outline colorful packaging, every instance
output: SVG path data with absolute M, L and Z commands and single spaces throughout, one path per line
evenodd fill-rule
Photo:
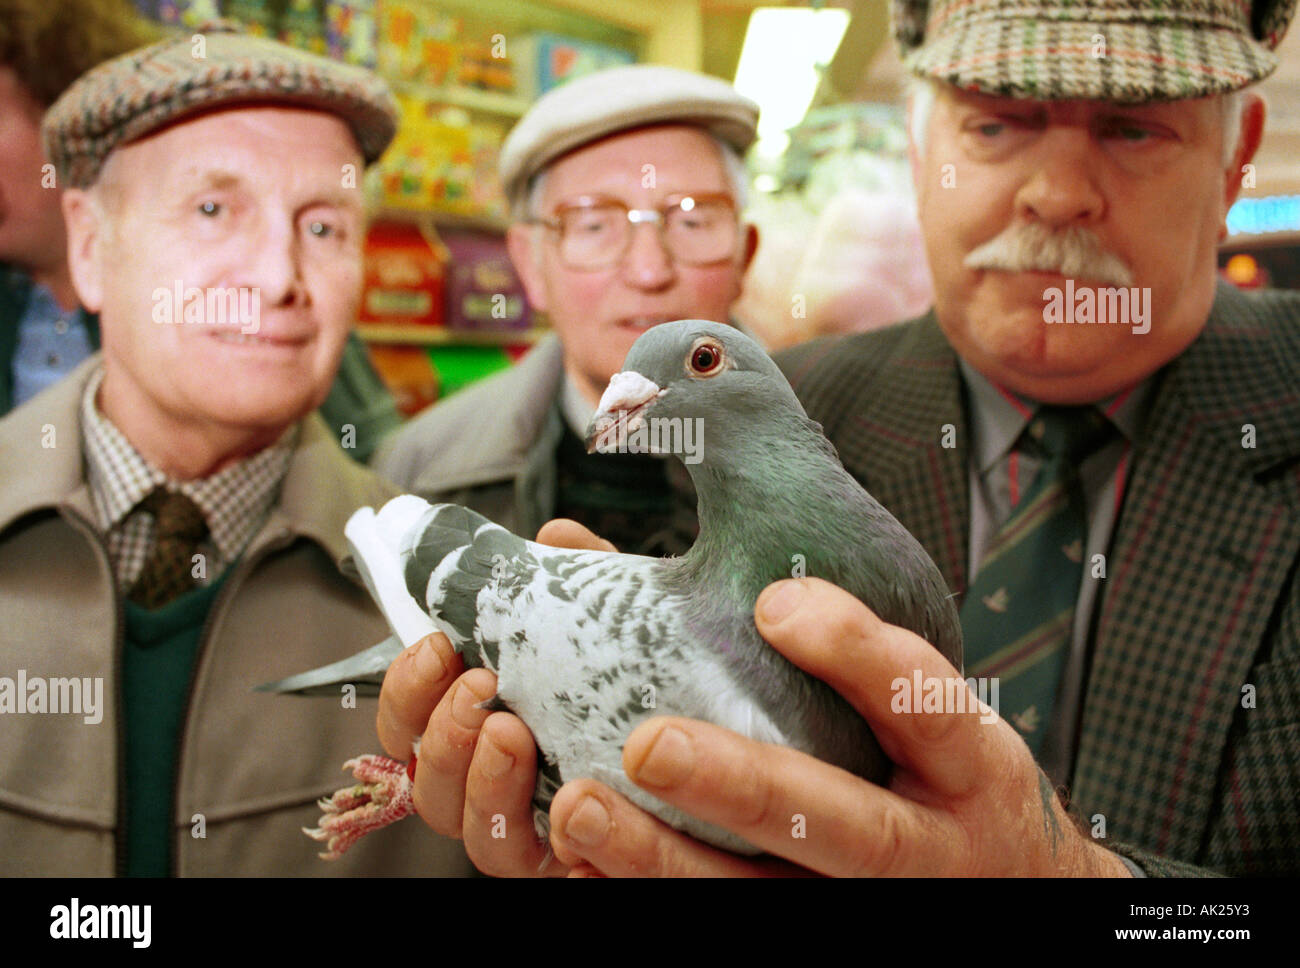
M 438 239 L 414 225 L 380 222 L 370 227 L 365 244 L 365 278 L 360 317 L 362 323 L 440 326 L 444 323 L 443 307 L 447 252 Z
M 426 347 L 403 344 L 397 345 L 369 344 L 368 351 L 372 364 L 386 386 L 393 395 L 398 411 L 407 416 L 412 416 L 433 403 L 439 398 L 440 378 Z
M 378 8 L 378 68 L 386 77 L 435 86 L 453 82 L 458 62 L 461 21 L 413 0 L 385 0 Z
M 531 322 L 531 315 L 522 285 L 510 260 L 504 237 L 490 233 L 446 231 L 442 237 L 450 255 L 446 281 L 446 324 L 451 329 L 483 331 L 510 331 L 527 329 Z
M 343 61 L 372 69 L 377 66 L 377 26 L 375 14 L 375 0 L 325 0 L 325 32 L 327 49 L 330 56 Z
M 519 93 L 531 100 L 568 81 L 602 69 L 634 63 L 636 58 L 629 50 L 544 32 L 538 32 L 521 38 L 513 43 L 511 51 Z
M 497 171 L 497 160 L 505 132 L 504 124 L 488 119 L 472 119 L 461 109 L 444 110 L 442 106 L 399 94 L 400 125 L 396 139 L 379 164 L 382 206 L 419 211 L 437 210 L 463 216 L 497 218 L 504 217 L 506 206 Z

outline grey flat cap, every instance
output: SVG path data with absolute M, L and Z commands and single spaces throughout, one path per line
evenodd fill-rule
M 348 123 L 368 164 L 379 157 L 395 135 L 396 108 L 386 83 L 373 72 L 327 59 L 270 40 L 243 34 L 237 24 L 222 20 L 136 50 L 94 67 L 75 81 L 45 114 L 42 130 L 46 150 L 66 183 L 79 188 L 93 184 L 109 152 L 171 123 L 206 110 L 248 103 L 300 105 L 333 113 Z M 195 40 L 200 33 L 205 43 L 200 47 Z

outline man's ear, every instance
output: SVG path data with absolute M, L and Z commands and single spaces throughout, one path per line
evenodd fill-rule
M 103 282 L 101 250 L 106 226 L 102 224 L 104 215 L 86 190 L 69 188 L 63 191 L 62 203 L 67 235 L 69 268 L 72 281 L 81 303 L 89 311 L 97 313 L 103 308 Z
M 751 266 L 759 244 L 759 230 L 754 224 L 745 224 L 741 265 L 740 266 L 740 274 L 742 278 Z
M 907 155 L 914 198 L 920 198 L 921 182 L 921 161 L 920 152 L 913 136 L 913 119 L 915 107 L 915 96 L 907 98 L 904 123 L 907 136 Z
M 540 249 L 535 239 L 535 226 L 516 223 L 509 226 L 506 235 L 507 250 L 517 273 L 524 287 L 530 306 L 536 311 L 547 312 L 548 308 L 542 270 L 540 266 Z
M 1236 200 L 1243 186 L 1244 176 L 1243 169 L 1250 163 L 1257 151 L 1262 139 L 1267 111 L 1262 97 L 1252 91 L 1244 95 L 1240 123 L 1240 135 L 1236 151 L 1230 167 L 1225 173 L 1224 198 L 1221 214 L 1220 241 L 1227 236 L 1226 219 L 1228 211 Z M 1231 136 L 1225 131 L 1225 137 Z

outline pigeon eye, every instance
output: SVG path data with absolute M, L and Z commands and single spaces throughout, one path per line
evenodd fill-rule
M 689 369 L 693 374 L 701 376 L 711 376 L 717 373 L 722 367 L 724 356 L 722 346 L 713 340 L 701 340 L 692 350 L 689 359 Z

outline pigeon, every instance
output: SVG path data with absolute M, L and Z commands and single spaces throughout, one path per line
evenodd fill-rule
M 385 668 L 402 649 L 435 630 L 445 634 L 470 667 L 483 666 L 497 674 L 498 693 L 486 706 L 511 710 L 531 729 L 541 755 L 534 804 L 537 834 L 546 840 L 549 803 L 561 783 L 581 777 L 598 779 L 673 827 L 712 845 L 745 855 L 759 852 L 750 842 L 666 804 L 629 781 L 622 768 L 622 745 L 635 727 L 654 715 L 674 715 L 706 720 L 759 741 L 790 746 L 877 783 L 891 767 L 865 720 L 830 687 L 799 669 L 764 641 L 753 622 L 759 592 L 775 580 L 806 575 L 827 579 L 858 597 L 885 621 L 913 630 L 961 668 L 961 633 L 957 613 L 940 572 L 917 541 L 845 470 L 819 424 L 809 419 L 782 372 L 758 344 L 734 327 L 698 319 L 656 325 L 638 338 L 605 392 L 588 431 L 588 450 L 673 454 L 684 461 L 697 491 L 699 536 L 688 552 L 674 559 L 548 547 L 517 536 L 468 509 L 405 495 L 355 513 L 345 528 L 355 565 L 396 635 L 350 659 L 259 688 L 280 692 L 323 693 L 348 681 L 377 691 Z M 412 766 L 372 755 L 348 762 L 362 783 L 321 801 L 322 825 L 308 833 L 339 854 L 364 833 L 409 813 Z

